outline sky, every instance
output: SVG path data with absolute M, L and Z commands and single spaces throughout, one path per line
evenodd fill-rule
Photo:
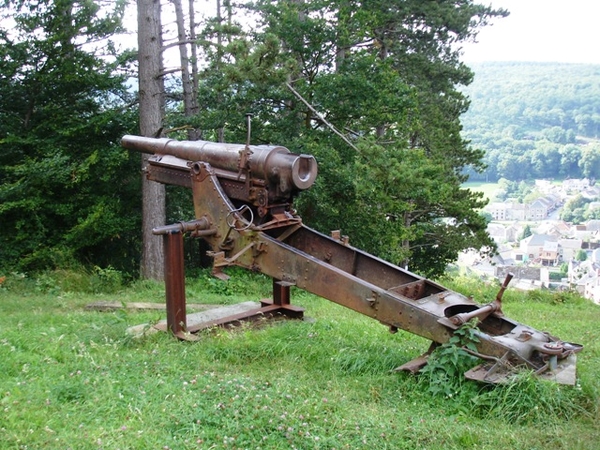
M 463 58 L 464 62 L 502 61 L 555 62 L 600 64 L 600 0 L 478 0 L 479 3 L 509 10 L 511 13 L 509 17 L 496 19 L 493 24 L 482 29 L 477 37 L 478 43 L 463 46 Z
M 507 9 L 511 13 L 508 17 L 495 19 L 492 24 L 481 29 L 475 44 L 463 44 L 463 59 L 466 63 L 486 61 L 513 61 L 583 63 L 600 64 L 600 0 L 477 0 L 476 3 Z M 197 3 L 199 14 L 207 8 L 208 2 L 204 0 Z M 136 18 L 134 10 L 130 16 L 132 22 L 128 28 L 136 29 Z M 136 45 L 134 36 L 132 36 L 134 43 L 129 45 Z M 178 55 L 174 55 L 173 59 L 178 60 Z

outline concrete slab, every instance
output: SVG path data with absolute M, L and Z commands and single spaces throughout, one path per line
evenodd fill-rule
M 191 328 L 201 324 L 209 322 L 249 311 L 260 308 L 260 303 L 249 301 L 233 305 L 229 305 L 205 311 L 189 314 L 186 317 L 187 326 Z
M 549 371 L 541 375 L 542 378 L 562 384 L 570 385 L 572 386 L 576 384 L 576 361 L 577 359 L 576 354 L 573 354 L 563 360 L 559 363 L 557 368 L 553 371 Z
M 205 323 L 211 322 L 235 315 L 258 309 L 261 305 L 257 302 L 250 301 L 232 305 L 221 306 L 205 311 L 187 314 L 186 319 L 187 327 L 190 328 L 200 326 Z M 141 324 L 127 328 L 127 334 L 137 338 L 161 331 L 165 331 L 167 326 L 166 318 L 155 324 Z

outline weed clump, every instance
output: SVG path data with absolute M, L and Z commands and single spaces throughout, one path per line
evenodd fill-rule
M 436 396 L 451 398 L 459 394 L 467 382 L 464 377 L 464 373 L 470 369 L 477 363 L 478 359 L 471 355 L 467 350 L 477 351 L 476 345 L 479 341 L 477 334 L 476 321 L 469 321 L 455 331 L 449 341 L 441 345 L 434 350 L 428 359 L 428 363 L 421 371 L 420 383 L 427 391 Z
M 553 305 L 581 304 L 589 301 L 579 295 L 579 293 L 571 291 L 557 291 L 537 290 L 527 291 L 527 301 L 531 302 L 552 304 Z
M 471 321 L 457 330 L 448 342 L 436 348 L 428 359 L 428 363 L 420 372 L 419 384 L 428 392 L 436 397 L 452 401 L 450 409 L 457 413 L 479 418 L 492 418 L 504 420 L 508 423 L 538 423 L 550 420 L 569 420 L 578 416 L 592 416 L 594 407 L 588 401 L 580 386 L 567 386 L 543 380 L 536 376 L 530 371 L 518 372 L 506 382 L 499 384 L 482 384 L 465 378 L 464 374 L 480 361 L 470 354 L 469 350 L 476 351 L 475 345 L 478 341 L 475 321 Z

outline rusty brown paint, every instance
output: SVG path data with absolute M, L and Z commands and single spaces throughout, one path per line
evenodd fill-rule
M 161 227 L 167 250 L 167 320 L 169 329 L 178 336 L 185 330 L 185 292 L 181 243 L 183 233 L 190 232 L 206 240 L 213 250 L 214 273 L 223 277 L 222 268 L 235 265 L 273 277 L 273 301 L 265 300 L 257 310 L 230 318 L 234 322 L 244 319 L 274 314 L 302 318 L 303 310 L 291 304 L 290 287 L 295 286 L 375 319 L 393 330 L 402 329 L 431 340 L 436 345 L 445 343 L 462 323 L 474 319 L 478 321 L 477 334 L 479 341 L 475 354 L 493 365 L 485 374 L 479 369 L 472 373 L 476 379 L 494 378 L 502 367 L 514 365 L 528 367 L 540 373 L 554 370 L 581 350 L 582 346 L 563 342 L 549 334 L 508 319 L 501 314 L 501 297 L 511 278 L 506 279 L 495 300 L 483 306 L 460 294 L 351 246 L 339 232 L 332 238 L 304 226 L 292 207 L 293 197 L 301 190 L 310 186 L 316 175 L 316 163 L 312 157 L 298 158 L 280 147 L 255 147 L 236 144 L 194 143 L 125 136 L 122 141 L 127 148 L 154 153 L 147 168 L 148 179 L 192 188 L 196 221 Z M 421 359 L 406 366 L 412 370 L 423 363 Z
M 166 307 L 167 317 L 167 323 L 169 331 L 175 335 L 179 335 L 186 330 L 186 309 L 183 250 L 183 234 L 180 232 L 169 233 L 163 234 L 163 238 L 166 259 L 165 270 Z

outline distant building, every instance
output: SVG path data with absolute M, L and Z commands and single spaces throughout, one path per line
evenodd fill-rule
M 591 185 L 588 179 L 568 179 L 563 181 L 562 186 L 564 191 L 568 193 L 579 193 L 583 191 Z
M 542 251 L 540 257 L 542 265 L 547 266 L 556 266 L 558 262 L 559 256 L 558 243 L 557 241 L 553 241 L 545 240 Z
M 501 224 L 489 223 L 486 228 L 487 232 L 492 239 L 498 244 L 506 242 L 506 228 Z
M 514 250 L 511 246 L 505 245 L 498 245 L 498 253 L 493 259 L 493 263 L 499 266 L 512 266 L 518 262 L 514 260 Z
M 520 249 L 523 254 L 526 255 L 527 259 L 531 261 L 540 260 L 543 253 L 546 242 L 557 242 L 558 240 L 556 236 L 549 235 L 543 234 L 534 234 L 524 239 L 520 243 Z
M 568 236 L 570 231 L 570 225 L 563 221 L 558 221 L 554 222 L 557 232 L 562 236 Z
M 530 220 L 535 220 L 539 221 L 544 219 L 548 216 L 549 210 L 549 202 L 542 198 L 539 198 L 529 205 L 528 218 Z
M 562 185 L 543 180 L 536 180 L 537 191 L 543 193 L 543 196 L 528 204 L 519 203 L 516 199 L 510 198 L 503 202 L 490 203 L 485 209 L 495 221 L 501 221 L 506 223 L 490 223 L 487 229 L 490 236 L 498 245 L 498 253 L 490 260 L 476 259 L 466 266 L 471 271 L 487 276 L 492 268 L 497 278 L 503 279 L 506 271 L 514 272 L 517 281 L 521 280 L 520 288 L 536 288 L 550 285 L 549 272 L 557 270 L 549 268 L 567 262 L 569 268 L 567 278 L 569 284 L 583 296 L 600 304 L 600 220 L 590 220 L 583 224 L 572 224 L 559 220 L 550 220 L 551 213 L 561 206 L 564 201 L 576 195 L 581 195 L 590 201 L 588 208 L 593 211 L 600 208 L 600 183 L 594 184 L 585 178 L 578 180 L 566 180 Z M 527 221 L 534 234 L 518 242 Z M 588 257 L 584 262 L 575 259 L 580 250 L 586 250 Z
M 586 229 L 588 231 L 591 233 L 600 231 L 600 220 L 595 219 L 591 219 L 593 220 L 590 220 L 585 223 Z
M 571 235 L 576 239 L 581 239 L 584 241 L 589 241 L 594 233 L 593 231 L 589 230 L 588 229 L 586 224 L 576 224 L 578 225 L 573 225 L 571 229 Z
M 550 213 L 554 211 L 560 203 L 560 198 L 555 195 L 547 195 L 537 199 L 530 204 L 519 203 L 513 200 L 507 200 L 504 202 L 497 202 L 491 203 L 483 209 L 490 214 L 494 220 L 501 221 L 540 221 L 546 219 Z
M 584 189 L 581 193 L 582 197 L 592 200 L 597 199 L 600 195 L 600 186 L 596 185 L 594 186 L 590 186 Z
M 558 240 L 559 261 L 564 262 L 571 261 L 582 247 L 582 239 L 569 239 L 563 238 Z
M 493 219 L 499 221 L 511 220 L 512 218 L 511 205 L 507 203 L 501 202 L 494 202 L 496 203 L 491 203 L 484 208 L 486 212 L 490 213 Z
M 570 230 L 570 226 L 566 225 L 564 228 L 560 227 L 558 222 L 552 221 L 545 221 L 540 224 L 535 230 L 536 233 L 541 234 L 547 234 L 555 236 L 560 238 L 560 237 L 568 235 Z
M 506 241 L 509 242 L 516 242 L 518 238 L 522 235 L 524 228 L 525 227 L 517 222 L 515 222 L 507 227 L 505 231 Z
M 596 304 L 600 304 L 600 276 L 595 276 L 597 277 L 592 277 L 586 280 L 583 291 L 583 297 L 590 299 Z
M 529 205 L 523 204 L 524 203 L 512 202 L 510 210 L 511 216 L 508 220 L 524 221 L 528 220 L 529 214 Z
M 593 257 L 583 262 L 572 260 L 569 264 L 568 278 L 571 286 L 579 292 L 584 297 L 592 300 L 596 303 L 600 303 L 600 262 L 594 261 Z

